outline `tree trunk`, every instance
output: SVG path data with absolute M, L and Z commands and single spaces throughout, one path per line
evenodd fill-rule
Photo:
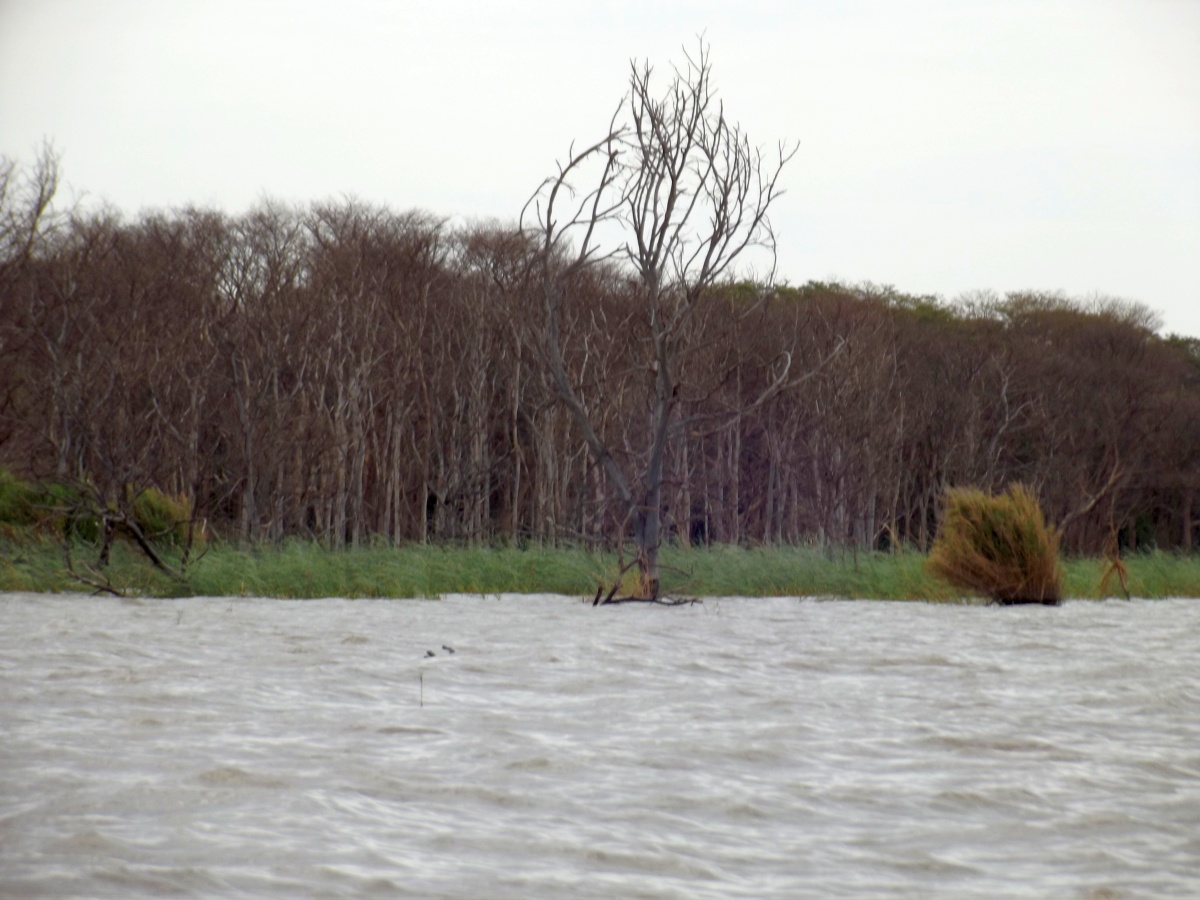
M 1181 540 L 1182 551 L 1186 554 L 1190 554 L 1193 549 L 1193 510 L 1194 488 L 1190 486 L 1184 488 L 1182 518 L 1183 526 Z

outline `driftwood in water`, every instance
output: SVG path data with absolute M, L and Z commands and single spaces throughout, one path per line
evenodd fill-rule
M 605 596 L 602 584 L 598 588 L 592 606 L 640 603 L 668 606 L 692 605 L 703 601 L 695 598 L 667 598 L 630 596 L 620 597 L 615 597 L 619 582 Z
M 704 602 L 696 598 L 648 598 L 629 596 L 625 597 L 615 598 L 609 602 L 609 605 L 633 603 L 641 603 L 673 607 L 687 605 L 692 605 Z
M 1046 599 L 1036 598 L 995 598 L 988 602 L 992 605 L 1010 606 L 1017 605 L 1033 605 L 1056 606 L 1062 605 L 1060 598 L 1050 598 Z

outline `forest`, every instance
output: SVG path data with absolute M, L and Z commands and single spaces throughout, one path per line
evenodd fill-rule
M 411 545 L 635 547 L 642 594 L 657 599 L 659 548 L 714 544 L 929 551 L 948 489 L 1028 487 L 1075 556 L 1153 548 L 1193 552 L 1200 515 L 1200 339 L 1159 335 L 1157 315 L 1134 301 L 1033 291 L 942 299 L 870 284 L 777 284 L 770 212 L 795 145 L 766 154 L 728 117 L 712 83 L 708 46 L 701 40 L 660 91 L 649 63 L 631 63 L 629 89 L 600 140 L 571 149 L 513 222 L 464 222 L 347 199 L 294 206 L 265 200 L 241 215 L 193 207 L 125 216 L 107 207 L 59 206 L 60 158 L 48 144 L 28 169 L 0 156 L 0 475 L 32 482 L 84 503 L 84 518 L 105 521 L 104 562 L 115 527 L 123 527 L 155 558 L 134 518 L 139 497 L 164 496 L 206 533 L 248 545 L 301 537 L 330 548 Z M 758 279 L 738 274 L 757 250 L 770 264 Z
M 195 207 L 124 218 L 110 210 L 56 213 L 51 203 L 58 175 L 52 157 L 26 171 L 7 161 L 0 184 L 0 465 L 27 479 L 87 484 L 105 498 L 148 485 L 185 498 L 217 535 L 249 542 L 307 535 L 332 548 L 366 542 L 612 543 L 622 538 L 624 511 L 550 383 L 529 326 L 539 317 L 527 259 L 535 250 L 526 233 L 499 223 L 453 225 L 424 212 L 400 212 L 351 200 L 294 207 L 266 202 L 240 216 Z M 939 500 L 946 486 L 1031 484 L 1054 522 L 1068 521 L 1063 547 L 1076 554 L 1097 553 L 1114 529 L 1125 546 L 1194 550 L 1200 468 L 1200 341 L 1156 334 L 1154 314 L 1135 303 L 1030 292 L 940 300 L 876 286 L 814 283 L 786 287 L 727 280 L 690 324 L 676 379 L 687 422 L 667 451 L 662 510 L 665 540 L 673 543 L 792 544 L 927 548 L 937 527 Z M 562 326 L 565 361 L 607 446 L 632 460 L 648 452 L 646 385 L 655 372 L 635 324 L 646 311 L 631 280 L 617 266 L 595 266 L 575 274 Z M 802 374 L 762 398 L 774 364 L 786 354 Z

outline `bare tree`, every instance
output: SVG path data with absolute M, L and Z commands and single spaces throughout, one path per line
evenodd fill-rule
M 60 156 L 51 143 L 45 142 L 39 150 L 31 170 L 20 169 L 15 159 L 0 155 L 0 286 L 11 274 L 11 268 L 27 261 L 59 224 L 62 217 L 54 214 L 52 206 L 60 184 Z
M 781 193 L 779 174 L 796 150 L 782 145 L 767 158 L 727 116 L 712 85 L 709 48 L 703 42 L 675 69 L 663 95 L 657 94 L 650 65 L 632 62 L 628 92 L 619 104 L 605 136 L 579 152 L 572 151 L 528 202 L 520 226 L 538 237 L 537 280 L 545 306 L 537 341 L 557 397 L 566 407 L 632 523 L 644 597 L 658 599 L 665 463 L 669 440 L 688 424 L 687 410 L 681 409 L 680 359 L 688 350 L 689 326 L 718 283 L 734 275 L 734 264 L 752 247 L 763 250 L 770 263 L 763 284 L 769 286 L 775 263 L 775 237 L 767 212 Z M 620 453 L 606 442 L 595 425 L 600 412 L 586 405 L 579 384 L 569 370 L 563 330 L 564 307 L 571 302 L 572 287 L 586 269 L 614 263 L 636 290 L 642 313 L 629 327 L 636 333 L 614 335 L 612 339 L 640 341 L 648 380 L 646 444 L 634 453 Z M 787 352 L 769 363 L 768 386 L 751 405 L 760 404 L 787 382 L 792 358 Z

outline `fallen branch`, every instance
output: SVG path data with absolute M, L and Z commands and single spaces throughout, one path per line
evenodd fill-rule
M 693 605 L 704 602 L 697 598 L 656 598 L 631 596 L 623 597 L 612 597 L 612 593 L 601 603 L 594 602 L 593 605 L 613 605 L 635 603 L 640 603 L 673 607 L 685 605 Z
M 81 563 L 87 574 L 78 573 L 70 552 L 69 541 L 64 541 L 63 545 L 66 569 L 70 578 L 92 589 L 97 594 L 105 593 L 122 598 L 127 596 L 123 590 L 114 586 L 109 577 L 85 563 Z
M 153 567 L 177 582 L 186 582 L 189 568 L 207 553 L 208 547 L 204 546 L 198 555 L 193 555 L 197 535 L 203 536 L 206 526 L 205 520 L 194 517 L 182 518 L 157 531 L 147 529 L 132 511 L 131 493 L 126 489 L 126 502 L 120 506 L 106 502 L 101 494 L 90 483 L 75 484 L 76 496 L 73 503 L 57 509 L 64 520 L 62 540 L 68 576 L 98 592 L 125 597 L 127 592 L 116 586 L 106 572 L 112 547 L 118 538 L 127 538 Z M 71 550 L 71 543 L 78 523 L 92 522 L 98 531 L 99 544 L 97 562 L 93 565 L 74 561 Z M 176 533 L 181 526 L 187 526 L 178 562 L 174 562 L 157 544 L 161 538 Z

